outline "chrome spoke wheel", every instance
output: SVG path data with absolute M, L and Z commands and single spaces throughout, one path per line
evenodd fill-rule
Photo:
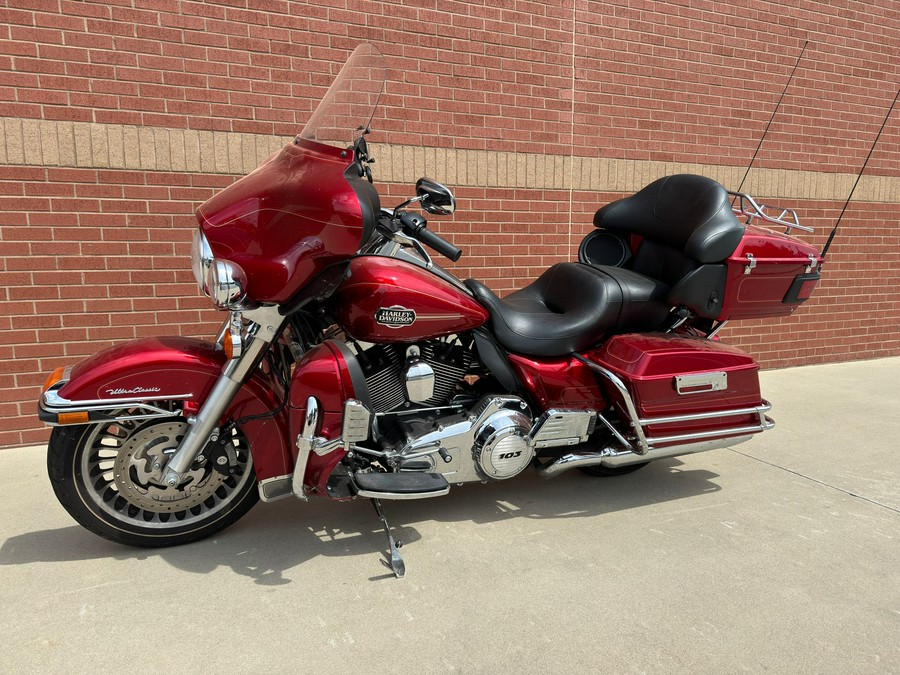
M 217 471 L 207 457 L 201 455 L 177 486 L 169 487 L 161 479 L 168 458 L 175 452 L 188 427 L 187 422 L 181 418 L 170 418 L 139 426 L 125 421 L 95 428 L 88 438 L 81 459 L 81 472 L 86 478 L 84 496 L 114 519 L 139 522 L 144 527 L 166 527 L 173 522 L 181 523 L 211 515 L 229 502 L 229 496 L 242 488 L 251 475 L 251 459 L 244 437 L 236 429 L 229 440 L 236 460 L 234 475 L 226 475 Z
M 189 424 L 178 412 L 178 402 L 162 404 L 175 414 L 171 417 L 148 419 L 138 417 L 141 411 L 123 409 L 115 413 L 117 421 L 94 425 L 58 427 L 52 432 L 48 450 L 48 470 L 57 498 L 70 514 L 83 526 L 101 536 L 127 545 L 152 547 L 178 545 L 201 539 L 221 530 L 242 517 L 259 499 L 248 440 L 239 428 L 232 429 L 224 438 L 208 445 L 183 475 L 179 484 L 170 486 L 162 479 L 168 462 L 187 432 Z

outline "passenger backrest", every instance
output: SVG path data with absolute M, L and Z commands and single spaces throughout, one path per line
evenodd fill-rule
M 706 316 L 718 311 L 717 303 L 724 289 L 724 260 L 735 250 L 744 234 L 744 227 L 733 214 L 727 192 L 721 184 L 706 177 L 689 174 L 681 174 L 658 179 L 633 195 L 609 204 L 596 211 L 593 225 L 614 233 L 640 235 L 642 240 L 630 266 L 634 271 L 662 282 L 673 288 L 669 299 L 673 306 L 684 304 L 700 316 Z M 712 279 L 721 279 L 721 288 L 709 288 Z

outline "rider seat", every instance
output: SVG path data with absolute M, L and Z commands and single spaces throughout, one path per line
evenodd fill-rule
M 502 300 L 481 283 L 471 278 L 464 283 L 488 310 L 497 340 L 510 351 L 529 355 L 558 356 L 591 347 L 610 334 L 664 328 L 672 308 L 684 307 L 700 317 L 715 318 L 720 312 L 726 277 L 725 259 L 734 251 L 744 234 L 744 226 L 735 219 L 725 188 L 710 178 L 686 174 L 659 178 L 632 196 L 607 204 L 595 214 L 594 226 L 627 237 L 637 235 L 641 240 L 633 259 L 622 260 L 629 268 L 564 262 L 551 267 L 532 283 Z
M 550 268 L 528 286 L 501 299 L 483 284 L 474 279 L 464 281 L 479 302 L 489 310 L 494 333 L 499 343 L 512 352 L 542 356 L 560 356 L 592 346 L 611 333 L 658 329 L 668 316 L 669 308 L 663 301 L 669 290 L 668 285 L 626 269 L 611 267 L 595 267 L 578 263 L 559 263 Z

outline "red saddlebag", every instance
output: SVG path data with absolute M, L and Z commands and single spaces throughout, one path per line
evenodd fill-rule
M 757 433 L 771 427 L 773 423 L 764 414 L 771 406 L 761 398 L 758 375 L 759 367 L 751 356 L 736 348 L 706 339 L 660 334 L 625 334 L 612 337 L 601 347 L 587 354 L 588 358 L 608 371 L 604 384 L 623 421 L 639 423 L 649 447 L 662 447 Z

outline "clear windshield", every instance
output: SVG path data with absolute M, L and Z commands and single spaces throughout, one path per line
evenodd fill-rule
M 340 147 L 346 147 L 352 144 L 361 131 L 368 128 L 383 89 L 385 76 L 384 58 L 377 48 L 369 44 L 361 44 L 352 53 L 302 131 L 300 136 L 305 139 Z

